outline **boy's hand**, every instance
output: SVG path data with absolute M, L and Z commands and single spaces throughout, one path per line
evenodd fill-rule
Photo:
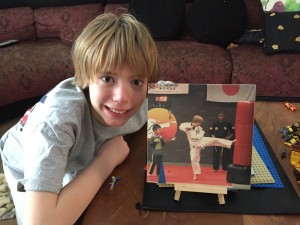
M 124 139 L 123 136 L 117 136 L 115 137 L 114 137 L 105 141 L 101 147 L 99 151 L 98 156 L 103 157 L 107 160 L 112 163 L 116 166 L 122 163 L 127 157 L 129 153 L 129 148 L 127 143 Z

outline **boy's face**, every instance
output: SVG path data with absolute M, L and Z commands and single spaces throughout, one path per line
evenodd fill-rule
M 154 134 L 157 135 L 161 134 L 160 133 L 160 129 L 159 128 L 155 130 L 154 129 Z
M 120 126 L 126 123 L 130 117 L 131 117 L 137 112 L 144 101 L 146 97 L 147 89 L 147 78 L 139 78 L 129 67 L 125 66 L 120 69 L 115 71 L 111 71 L 104 74 L 99 74 L 94 77 L 91 81 L 89 85 L 89 89 L 90 99 L 92 107 L 92 112 L 97 121 L 103 125 L 111 127 Z
M 200 122 L 193 122 L 192 125 L 194 127 L 200 126 Z

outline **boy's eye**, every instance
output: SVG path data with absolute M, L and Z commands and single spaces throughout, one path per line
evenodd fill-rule
M 108 76 L 105 76 L 101 78 L 102 81 L 106 83 L 110 83 L 114 82 L 114 79 L 112 77 Z
M 132 83 L 134 86 L 139 86 L 143 85 L 144 82 L 140 80 L 133 80 Z

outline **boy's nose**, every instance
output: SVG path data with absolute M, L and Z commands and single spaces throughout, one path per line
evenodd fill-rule
M 130 97 L 130 92 L 129 88 L 125 85 L 121 85 L 121 84 L 116 87 L 115 88 L 113 94 L 113 100 L 117 102 L 120 102 L 125 103 L 129 101 Z

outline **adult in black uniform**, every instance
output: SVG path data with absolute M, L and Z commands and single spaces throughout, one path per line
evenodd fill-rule
M 230 123 L 225 120 L 225 116 L 224 112 L 220 111 L 218 115 L 218 121 L 214 122 L 210 128 L 209 132 L 210 136 L 218 138 L 223 138 L 229 140 L 233 140 L 234 138 L 234 126 Z M 227 166 L 232 163 L 233 153 L 233 145 L 230 149 L 223 147 L 217 146 L 213 146 L 213 171 L 217 171 L 219 170 L 220 158 L 221 152 L 222 154 L 222 169 L 227 172 Z

